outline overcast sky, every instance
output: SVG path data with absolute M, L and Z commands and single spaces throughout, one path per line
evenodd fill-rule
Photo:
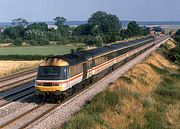
M 90 15 L 96 11 L 106 11 L 106 12 L 114 14 L 118 16 L 120 20 L 126 20 L 149 21 L 158 21 L 162 20 L 171 21 L 176 21 L 176 20 L 180 21 L 180 0 L 0 0 L 0 22 L 10 21 L 15 18 L 21 17 L 25 18 L 29 21 L 52 21 L 53 18 L 57 16 L 63 16 L 69 20 L 70 21 L 74 20 L 76 21 L 83 20 L 87 20 L 90 16 Z

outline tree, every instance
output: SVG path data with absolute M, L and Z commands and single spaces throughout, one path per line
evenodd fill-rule
M 88 22 L 92 27 L 92 32 L 91 30 L 92 35 L 97 35 L 101 33 L 112 35 L 115 34 L 120 34 L 121 25 L 118 17 L 114 15 L 110 14 L 106 14 L 108 13 L 101 11 L 97 11 L 99 12 L 95 12 L 88 20 Z
M 56 17 L 55 20 L 54 18 L 55 24 L 58 28 L 59 30 L 61 26 L 62 27 L 67 20 L 65 19 L 67 18 L 62 17 L 58 17 L 60 16 Z
M 108 13 L 101 11 L 97 11 L 99 12 L 95 12 L 88 20 L 88 23 L 79 26 L 74 29 L 74 33 L 73 34 L 78 36 L 83 35 L 90 35 L 96 37 L 102 37 L 100 38 L 94 38 L 90 37 L 85 40 L 87 44 L 95 44 L 99 46 L 101 46 L 101 43 L 104 42 L 111 42 L 116 40 L 119 39 L 121 26 L 119 19 L 117 16 L 110 14 L 106 14 Z M 102 40 L 104 41 L 101 41 Z
M 26 40 L 38 40 L 44 38 L 42 39 L 47 39 L 46 32 L 40 31 L 42 30 L 38 30 L 32 29 L 34 30 L 29 30 L 25 32 L 24 37 Z
M 91 29 L 92 29 L 90 24 L 86 23 L 88 24 L 83 24 L 78 26 L 74 29 L 73 34 L 78 36 L 83 35 L 90 35 Z
M 180 29 L 178 29 L 175 34 L 176 35 L 180 35 Z
M 180 29 L 178 30 L 177 30 L 174 36 L 174 39 L 178 42 L 177 46 L 179 44 L 180 47 Z
M 146 35 L 150 34 L 150 28 L 148 27 L 144 27 L 146 26 L 139 28 L 141 29 L 141 33 L 142 35 Z
M 22 18 L 16 18 L 18 19 L 13 19 L 11 24 L 15 26 L 27 26 L 28 25 L 28 21 L 26 19 Z
M 137 23 L 135 22 L 137 21 L 133 21 L 129 22 L 127 29 L 127 32 L 125 33 L 127 33 L 129 37 L 141 35 L 141 29 Z
M 14 27 L 10 27 L 5 29 L 3 33 L 6 38 L 14 39 L 18 38 L 22 38 L 24 35 L 24 27 L 20 26 L 16 26 Z
M 48 31 L 48 25 L 46 23 L 42 22 L 38 23 L 34 23 L 28 26 L 27 26 L 26 30 L 37 30 L 44 31 Z

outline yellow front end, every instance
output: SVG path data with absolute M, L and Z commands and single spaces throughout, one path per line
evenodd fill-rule
M 36 89 L 42 92 L 49 92 L 62 91 L 62 86 L 35 86 Z
M 52 57 L 53 58 L 49 58 L 43 61 L 39 66 L 38 72 L 35 84 L 36 93 L 37 95 L 46 94 L 53 94 L 58 95 L 62 93 L 64 89 L 63 87 L 67 85 L 65 84 L 61 84 L 60 80 L 61 81 L 66 80 L 68 75 L 68 69 L 69 63 L 66 61 L 62 59 L 55 57 L 56 58 Z

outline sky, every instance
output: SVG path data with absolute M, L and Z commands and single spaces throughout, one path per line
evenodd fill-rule
M 0 22 L 10 22 L 12 19 L 21 17 L 26 19 L 29 21 L 51 21 L 57 16 L 63 16 L 69 21 L 84 21 L 88 19 L 94 12 L 99 11 L 105 11 L 109 13 L 114 14 L 118 16 L 120 20 L 125 20 L 148 21 L 180 21 L 180 9 L 179 4 L 180 6 L 180 0 L 0 0 Z

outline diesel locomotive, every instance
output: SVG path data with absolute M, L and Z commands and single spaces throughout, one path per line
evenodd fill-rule
M 81 89 L 85 86 L 91 83 L 123 65 L 148 49 L 155 45 L 155 38 L 151 36 L 147 36 L 147 37 L 132 41 L 121 43 L 113 44 L 106 46 L 94 49 L 73 53 L 60 56 L 56 56 L 45 59 L 39 66 L 37 76 L 35 82 L 36 94 L 41 98 L 48 98 L 53 96 L 58 99 L 67 95 L 68 94 L 72 94 Z

